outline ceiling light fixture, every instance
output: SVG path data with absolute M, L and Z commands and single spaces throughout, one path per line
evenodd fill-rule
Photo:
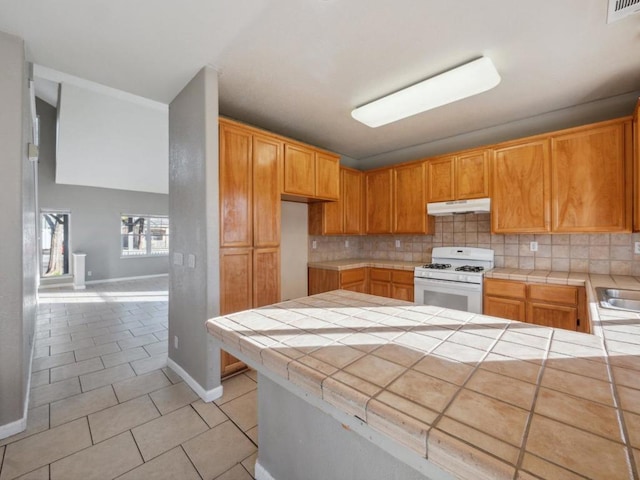
M 373 128 L 388 124 L 404 118 L 484 92 L 493 88 L 499 84 L 501 79 L 490 58 L 482 57 L 473 61 L 398 91 L 355 109 L 351 113 L 353 118 Z

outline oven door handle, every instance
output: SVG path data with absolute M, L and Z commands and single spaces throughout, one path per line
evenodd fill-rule
M 420 286 L 424 287 L 433 286 L 434 288 L 443 287 L 453 289 L 471 291 L 482 291 L 482 284 L 480 283 L 476 284 L 443 280 L 430 279 L 426 279 L 418 277 L 414 277 L 414 286 Z

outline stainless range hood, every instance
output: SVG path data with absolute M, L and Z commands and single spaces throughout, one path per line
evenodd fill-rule
M 427 203 L 427 215 L 440 216 L 469 213 L 490 213 L 490 198 L 481 198 L 479 199 L 461 200 L 455 201 L 431 203 Z

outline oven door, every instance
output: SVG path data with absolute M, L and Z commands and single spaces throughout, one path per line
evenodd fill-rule
M 416 277 L 414 280 L 414 300 L 416 304 L 439 306 L 440 307 L 475 313 L 482 313 L 482 284 L 465 283 L 442 280 L 420 278 Z

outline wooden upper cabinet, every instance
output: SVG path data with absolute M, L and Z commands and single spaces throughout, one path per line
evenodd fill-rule
M 414 162 L 409 164 L 393 168 L 393 175 L 394 219 L 393 232 L 398 233 L 426 233 L 427 227 L 425 180 L 425 164 L 422 162 Z
M 554 232 L 616 232 L 631 231 L 631 189 L 628 183 L 631 179 L 631 157 L 627 158 L 630 148 L 625 147 L 625 137 L 631 138 L 630 122 L 613 121 L 593 126 L 576 129 L 565 134 L 552 137 L 552 160 L 551 164 L 552 178 L 552 215 Z
M 340 187 L 339 181 L 340 169 L 338 156 L 303 145 L 291 143 L 284 141 L 283 180 L 282 193 L 307 199 L 315 199 L 338 200 Z
M 334 202 L 321 202 L 309 204 L 309 233 L 313 235 L 362 234 L 363 228 L 363 172 L 340 166 L 340 193 L 339 200 Z
M 298 145 L 286 143 L 284 149 L 283 174 L 284 181 L 283 188 L 283 193 L 306 196 L 314 196 L 316 184 L 316 171 L 315 152 L 310 148 Z
M 316 173 L 315 186 L 315 197 L 338 200 L 340 193 L 340 172 L 339 157 L 325 153 L 319 152 L 315 152 L 315 159 L 316 164 L 315 169 Z
M 438 202 L 467 199 L 489 197 L 489 155 L 487 150 L 483 149 L 427 160 L 427 166 L 428 202 Z
M 455 165 L 455 156 L 450 156 L 427 161 L 428 197 L 428 202 L 437 202 L 450 201 L 455 199 L 455 175 L 454 171 Z
M 346 168 L 341 168 L 341 195 L 340 202 L 343 208 L 343 233 L 348 234 L 362 234 L 364 229 L 363 227 L 364 219 L 364 201 L 363 182 L 364 176 L 363 172 Z M 327 202 L 328 205 L 333 202 Z
M 548 139 L 544 138 L 495 148 L 491 170 L 492 180 L 492 233 L 525 233 L 546 232 L 550 231 L 550 197 L 551 193 L 550 182 L 550 166 L 549 143 Z
M 365 173 L 366 220 L 366 233 L 377 234 L 388 233 L 392 233 L 393 225 L 393 168 L 387 168 Z
M 221 247 L 251 247 L 252 239 L 252 136 L 250 131 L 236 126 L 221 123 L 220 128 L 219 191 L 220 199 L 220 231 Z
M 253 142 L 253 247 L 277 247 L 280 243 L 281 222 L 280 193 L 280 183 L 279 166 L 283 147 L 282 142 L 275 138 L 261 135 L 253 135 Z
M 458 200 L 466 199 L 483 198 L 489 196 L 489 153 L 486 149 L 480 151 L 470 152 L 457 156 L 455 166 L 455 198 Z

